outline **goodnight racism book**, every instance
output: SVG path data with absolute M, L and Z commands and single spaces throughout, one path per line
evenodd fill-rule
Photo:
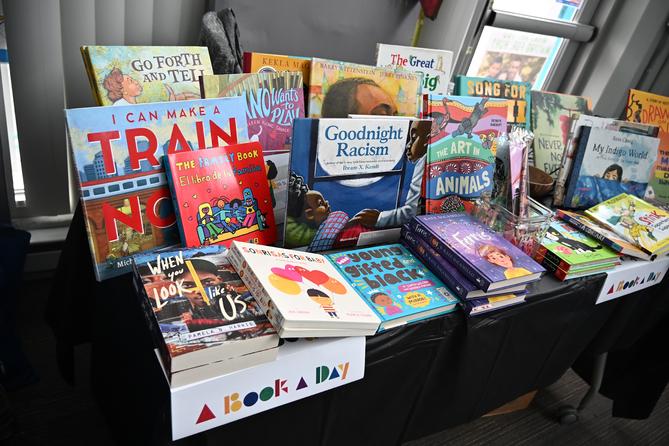
M 425 204 L 427 213 L 438 213 L 447 212 L 451 197 L 458 197 L 465 202 L 471 202 L 477 198 L 492 191 L 497 139 L 502 133 L 506 133 L 507 101 L 503 99 L 478 98 L 474 97 L 429 95 L 425 97 L 424 114 L 433 119 L 426 165 Z
M 268 184 L 265 174 L 265 167 L 262 148 L 258 141 L 203 150 L 172 153 L 167 155 L 166 168 L 182 241 L 188 247 L 215 244 L 229 245 L 233 239 L 262 244 L 274 244 L 276 240 L 276 229 Z
M 424 215 L 415 217 L 409 225 L 410 229 L 423 238 L 441 255 L 449 261 L 479 287 L 486 292 L 538 280 L 544 271 L 542 267 L 518 248 L 482 223 L 465 213 L 453 213 L 437 215 Z
M 270 183 L 270 189 L 275 218 L 278 223 L 282 223 L 285 215 L 290 150 L 292 145 L 292 129 L 294 118 L 305 117 L 304 91 L 302 87 L 302 73 L 285 71 L 248 74 L 204 75 L 199 79 L 203 98 L 245 96 L 247 104 L 247 115 L 250 141 L 260 141 L 265 158 L 267 177 Z
M 585 209 L 623 193 L 629 193 L 640 198 L 644 196 L 658 153 L 659 138 L 601 128 L 582 127 L 577 152 L 572 169 L 571 176 L 564 200 L 564 207 L 576 209 Z
M 465 96 L 485 97 L 507 99 L 508 105 L 507 123 L 509 126 L 514 125 L 520 125 L 530 130 L 530 122 L 531 84 L 527 82 L 500 80 L 489 78 L 472 77 L 459 75 L 456 79 L 455 94 Z
M 272 360 L 276 357 L 279 339 L 274 329 L 226 257 L 227 250 L 219 245 L 189 249 L 145 253 L 133 256 L 136 289 L 163 360 L 171 374 L 170 382 L 172 386 L 182 385 Z
M 428 136 L 431 125 L 430 121 L 380 117 L 367 119 L 296 119 L 294 126 L 287 209 L 284 230 L 284 246 L 288 248 L 304 248 L 312 252 L 342 247 L 360 246 L 398 240 L 400 226 L 417 214 L 423 179 Z
M 440 280 L 403 246 L 398 244 L 391 244 L 356 250 L 340 252 L 326 255 L 330 260 L 371 308 L 375 311 L 382 321 L 379 330 L 381 331 L 453 311 L 458 301 Z
M 365 336 L 372 335 L 377 331 L 380 320 L 327 259 L 322 255 L 267 246 L 249 244 L 235 241 L 230 248 L 228 255 L 229 260 L 260 305 L 282 338 L 297 337 Z
M 199 99 L 198 77 L 207 74 L 214 74 L 207 47 L 168 46 L 82 46 L 81 51 L 91 87 L 98 105 L 125 105 L 141 103 Z
M 418 117 L 420 110 L 423 78 L 422 74 L 403 70 L 314 58 L 311 64 L 311 75 L 309 85 L 309 118 L 347 118 L 350 114 L 369 115 L 394 115 L 412 117 Z
M 247 142 L 246 106 L 243 97 L 205 100 L 155 103 L 127 106 L 116 106 L 70 109 L 65 112 L 70 144 L 76 170 L 91 252 L 95 266 L 96 277 L 99 281 L 131 271 L 131 254 L 179 243 L 178 229 L 165 174 L 161 159 L 164 154 Z

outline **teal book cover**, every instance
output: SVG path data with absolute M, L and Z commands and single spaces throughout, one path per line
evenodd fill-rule
M 391 244 L 330 254 L 326 255 L 368 305 L 383 319 L 379 331 L 453 311 L 458 301 L 450 290 L 425 266 L 403 246 L 399 244 Z

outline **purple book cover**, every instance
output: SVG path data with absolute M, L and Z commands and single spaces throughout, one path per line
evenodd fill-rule
M 461 213 L 453 214 L 436 214 L 419 216 L 415 218 L 415 226 L 421 226 L 432 235 L 433 247 L 442 255 L 453 262 L 456 267 L 482 289 L 488 292 L 491 287 L 496 288 L 509 286 L 509 282 L 516 283 L 528 282 L 539 278 L 541 273 L 546 270 L 523 252 L 501 236 L 467 214 Z

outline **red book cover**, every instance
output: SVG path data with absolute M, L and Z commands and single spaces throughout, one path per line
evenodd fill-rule
M 262 147 L 258 142 L 245 143 L 193 152 L 176 152 L 168 155 L 166 165 L 179 227 L 183 244 L 187 247 L 217 244 L 229 246 L 233 240 L 268 245 L 275 243 L 277 235 Z

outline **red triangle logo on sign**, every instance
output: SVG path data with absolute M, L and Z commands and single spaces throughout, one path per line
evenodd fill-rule
M 215 416 L 209 407 L 205 404 L 203 407 L 201 412 L 195 424 L 199 424 L 210 420 L 216 418 Z
M 614 292 L 614 288 L 612 285 L 611 287 L 607 294 L 612 294 Z

